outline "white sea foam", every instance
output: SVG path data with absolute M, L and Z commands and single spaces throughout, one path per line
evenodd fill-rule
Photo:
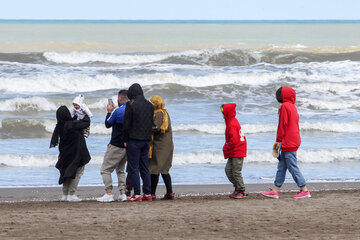
M 53 111 L 57 109 L 57 107 L 55 103 L 51 102 L 45 98 L 41 97 L 32 97 L 30 98 L 16 98 L 5 100 L 1 100 L 0 103 L 0 111 L 18 112 L 35 111 Z
M 116 64 L 133 64 L 148 63 L 160 61 L 170 57 L 186 56 L 190 57 L 199 56 L 203 57 L 202 61 L 208 61 L 207 55 L 209 57 L 222 52 L 226 50 L 222 48 L 210 48 L 212 49 L 190 50 L 180 52 L 168 53 L 162 53 L 140 54 L 111 54 L 91 52 L 84 52 L 74 51 L 66 53 L 52 52 L 46 52 L 43 54 L 46 59 L 53 62 L 58 63 L 80 64 L 84 63 L 93 62 L 102 62 Z
M 346 133 L 360 133 L 360 121 L 355 122 L 347 122 L 343 123 L 339 122 L 306 122 L 300 123 L 300 131 L 319 131 L 323 132 Z M 0 123 L 0 130 L 2 125 L 10 127 L 12 131 L 19 129 L 20 133 L 26 129 L 30 131 L 37 127 L 44 129 L 45 133 L 46 132 L 51 134 L 56 124 L 56 120 L 44 119 L 3 119 Z M 181 124 L 172 126 L 174 132 L 191 132 L 203 134 L 219 135 L 223 135 L 225 131 L 225 124 Z M 245 134 L 272 133 L 276 132 L 277 126 L 276 124 L 243 124 L 242 129 Z M 111 132 L 111 128 L 107 129 L 103 123 L 91 123 L 91 135 L 109 135 Z M 37 128 L 34 130 L 39 131 L 39 129 Z
M 42 155 L 38 156 L 34 155 L 29 155 L 31 156 L 25 155 L 21 156 L 17 155 L 0 155 L 0 165 L 6 166 L 25 167 L 54 167 L 58 159 L 58 155 Z M 99 156 L 92 156 L 92 158 L 90 162 L 90 164 L 101 164 L 103 160 L 103 156 L 97 155 Z
M 34 93 L 53 92 L 83 92 L 119 88 L 128 88 L 133 82 L 138 82 L 142 85 L 149 86 L 156 84 L 164 84 L 171 83 L 194 87 L 203 87 L 234 84 L 241 86 L 263 86 L 279 82 L 279 80 L 296 79 L 296 81 L 291 80 L 291 84 L 295 85 L 297 90 L 311 93 L 316 92 L 331 92 L 341 94 L 353 94 L 359 92 L 360 70 L 360 63 L 351 61 L 344 61 L 340 62 L 302 63 L 279 65 L 271 65 L 271 70 L 255 68 L 237 68 L 236 72 L 229 71 L 223 72 L 210 73 L 203 75 L 182 75 L 171 73 L 167 73 L 141 74 L 128 77 L 122 77 L 111 74 L 96 74 L 96 71 L 89 74 L 81 75 L 79 71 L 72 71 L 62 74 L 58 72 L 52 74 L 45 71 L 46 73 L 29 76 L 21 77 L 18 74 L 4 75 L 0 79 L 0 91 L 7 92 L 30 92 Z M 260 53 L 259 57 L 254 50 L 252 58 L 261 58 Z M 199 54 L 195 50 L 185 54 Z M 204 56 L 201 61 L 208 61 Z M 198 50 L 206 55 L 204 50 Z
M 336 122 L 308 122 L 300 123 L 300 131 L 321 131 L 326 132 L 349 133 L 356 133 L 360 132 L 360 121 L 355 122 L 350 122 L 346 123 Z M 192 124 L 188 125 L 181 125 L 173 126 L 173 131 L 191 131 L 203 133 L 208 134 L 217 134 L 219 135 L 224 134 L 225 128 L 225 124 Z M 277 126 L 276 124 L 243 124 L 242 129 L 244 134 L 254 134 L 272 132 L 276 132 Z
M 171 83 L 194 87 L 200 87 L 215 86 L 223 84 L 228 84 L 256 86 L 266 85 L 271 82 L 274 82 L 281 77 L 281 73 L 271 72 L 266 73 L 241 73 L 237 74 L 215 73 L 202 76 L 188 76 L 176 75 L 172 73 L 167 73 L 145 74 L 121 78 L 111 74 L 99 75 L 93 77 L 70 74 L 34 76 L 22 78 L 0 78 L 0 91 L 17 93 L 20 92 L 33 92 L 37 93 L 50 92 L 89 92 L 98 90 L 127 88 L 135 82 L 137 82 L 144 86 L 150 86 L 156 84 L 162 84 Z
M 302 163 L 326 163 L 359 160 L 360 158 L 360 148 L 355 149 L 330 149 L 308 150 L 298 150 L 298 161 Z M 0 155 L 0 165 L 6 166 L 25 167 L 51 167 L 55 166 L 57 159 L 57 155 L 26 156 L 10 155 Z M 193 152 L 189 153 L 174 153 L 173 165 L 186 165 L 199 164 L 203 165 L 220 164 L 225 164 L 226 161 L 223 156 L 222 152 Z M 249 151 L 245 161 L 251 163 L 261 163 L 266 162 L 271 164 L 278 163 L 277 159 L 273 158 L 270 151 Z M 89 164 L 102 164 L 103 159 L 103 155 L 94 155 Z
M 17 97 L 12 99 L 0 100 L 0 111 L 9 112 L 30 112 L 51 111 L 55 111 L 60 105 L 59 101 L 53 100 L 48 98 L 40 97 L 35 97 L 21 98 Z M 339 101 L 335 100 L 325 100 L 305 98 L 299 98 L 298 101 L 300 106 L 307 108 L 319 110 L 331 110 L 354 109 L 360 109 L 360 100 Z M 86 101 L 89 108 L 93 110 L 96 109 L 105 109 L 108 99 L 109 98 L 96 98 L 94 99 L 87 99 Z M 187 125 L 183 130 L 190 130 L 196 126 Z M 69 103 L 70 108 L 70 100 L 62 100 L 61 103 L 63 105 Z M 115 103 L 117 100 L 116 95 L 112 96 L 111 97 Z
M 350 108 L 358 109 L 360 106 L 360 100 L 352 101 L 339 101 L 321 100 L 317 99 L 301 98 L 299 101 L 304 107 L 317 109 L 318 110 L 333 110 L 352 109 Z
M 78 64 L 90 62 L 101 62 L 117 64 L 135 64 L 142 63 L 159 61 L 167 58 L 171 54 L 156 54 L 138 55 L 132 54 L 134 55 L 126 55 L 128 54 L 121 55 L 109 54 L 90 52 L 82 52 L 74 51 L 69 53 L 47 52 L 44 53 L 44 57 L 49 61 L 57 63 L 61 63 Z
M 346 96 L 347 95 L 353 95 L 360 92 L 360 84 L 349 84 L 341 83 L 321 82 L 318 82 L 314 83 L 308 83 L 296 84 L 297 86 L 297 90 L 306 91 L 304 92 L 309 92 L 309 94 L 315 94 L 319 93 L 326 94 L 326 93 L 331 94 L 337 96 L 342 95 Z
M 308 150 L 299 150 L 297 156 L 299 162 L 306 163 L 326 163 L 346 161 L 351 161 L 356 159 L 360 159 L 360 154 L 359 149 L 330 149 Z M 224 164 L 225 162 L 222 152 L 194 152 L 190 153 L 179 153 L 174 155 L 174 165 L 202 164 Z M 245 161 L 254 163 L 259 162 L 263 162 L 276 163 L 279 161 L 277 159 L 272 157 L 271 151 L 249 151 Z

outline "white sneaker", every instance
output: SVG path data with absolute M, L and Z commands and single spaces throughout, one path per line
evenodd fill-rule
M 62 195 L 62 197 L 60 201 L 67 201 L 68 195 Z
M 118 201 L 123 202 L 127 201 L 127 196 L 124 194 L 120 194 L 118 198 Z
M 74 194 L 75 195 L 68 195 L 67 200 L 67 201 L 72 202 L 79 202 L 83 200 L 79 198 Z
M 114 196 L 112 194 L 110 195 L 106 193 L 101 197 L 97 198 L 96 200 L 100 202 L 113 202 L 114 200 Z

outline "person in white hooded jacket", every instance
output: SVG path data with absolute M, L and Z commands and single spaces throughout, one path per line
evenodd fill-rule
M 90 110 L 84 102 L 84 95 L 82 94 L 78 95 L 73 101 L 73 104 L 74 108 L 72 108 L 71 112 L 71 116 L 73 119 L 75 115 L 76 117 L 76 119 L 79 120 L 83 119 L 85 116 L 86 114 L 90 119 L 93 115 Z M 88 128 L 83 131 L 85 137 L 88 137 L 90 132 L 90 129 Z

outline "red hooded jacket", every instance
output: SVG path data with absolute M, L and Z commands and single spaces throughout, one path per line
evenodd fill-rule
M 245 136 L 241 133 L 241 127 L 237 119 L 235 118 L 236 114 L 236 104 L 232 103 L 227 104 L 223 105 L 223 112 L 226 124 L 225 137 L 226 142 L 223 147 L 224 158 L 242 157 L 246 157 L 247 151 L 247 144 Z
M 276 142 L 281 142 L 281 147 L 282 151 L 297 151 L 301 143 L 300 133 L 299 128 L 299 116 L 296 108 L 294 104 L 296 100 L 296 94 L 295 90 L 289 87 L 283 86 L 281 92 L 281 96 L 283 102 L 279 110 L 279 121 L 278 125 L 277 132 Z

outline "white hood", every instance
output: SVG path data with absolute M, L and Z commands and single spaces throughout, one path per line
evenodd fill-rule
M 84 99 L 84 97 L 81 93 L 80 95 L 76 97 L 73 101 L 73 103 L 74 103 L 80 106 L 80 108 L 82 108 Z

